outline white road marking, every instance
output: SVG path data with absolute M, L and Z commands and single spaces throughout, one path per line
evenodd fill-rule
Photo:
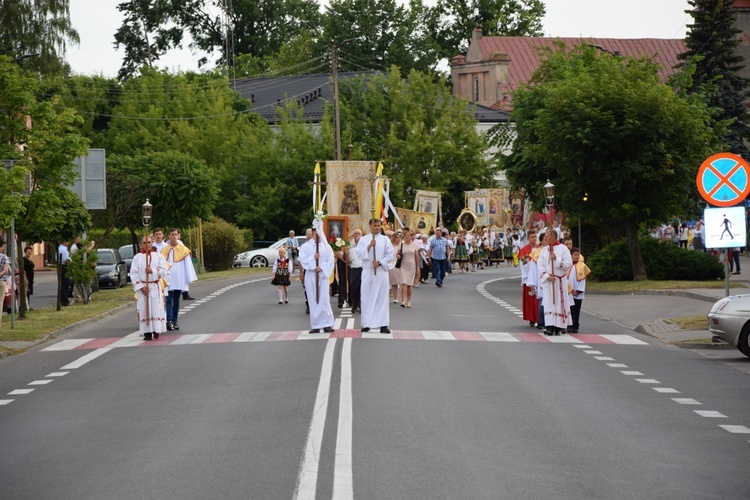
M 314 500 L 316 496 L 321 446 L 328 406 L 333 364 L 333 357 L 336 343 L 336 339 L 329 339 L 324 354 L 320 378 L 306 445 L 301 463 L 294 499 L 300 500 L 307 499 Z
M 647 343 L 628 335 L 599 334 L 600 336 L 616 344 L 641 345 L 648 345 Z
M 14 399 L 0 399 L 0 406 L 5 405 L 7 405 L 14 401 Z
M 180 336 L 174 341 L 169 345 L 199 344 L 211 337 L 211 334 L 186 334 Z
M 717 411 L 698 410 L 694 410 L 694 412 L 701 416 L 708 418 L 728 418 L 727 416 Z
M 660 382 L 654 379 L 635 379 L 639 382 L 645 384 L 656 384 L 660 383 Z
M 574 345 L 574 347 L 582 349 L 591 349 L 591 346 L 590 346 L 586 344 L 577 344 L 579 345 Z
M 552 343 L 560 343 L 577 344 L 581 342 L 581 341 L 571 336 L 567 335 L 562 335 L 558 336 L 552 336 L 547 339 Z
M 498 342 L 521 342 L 514 337 L 510 333 L 500 332 L 479 332 L 482 337 L 484 337 L 487 341 Z
M 602 361 L 614 361 L 614 358 L 606 356 L 595 356 L 595 359 Z
M 244 332 L 237 338 L 232 342 L 250 342 L 265 341 L 268 336 L 269 336 L 271 332 Z
M 50 379 L 51 380 L 38 380 L 30 382 L 28 385 L 46 385 L 54 381 Z
M 740 425 L 719 425 L 719 428 L 720 427 L 727 431 L 731 433 L 744 434 L 750 434 L 750 428 Z
M 675 389 L 671 388 L 654 387 L 653 389 L 657 392 L 662 393 L 666 393 L 679 394 L 680 392 Z
M 12 391 L 7 394 L 10 395 L 24 395 L 29 394 L 35 390 L 36 389 L 18 389 Z
M 595 350 L 585 350 L 587 351 L 583 351 L 587 354 L 597 354 L 599 355 L 604 354 L 601 351 Z
M 61 377 L 66 375 L 71 372 L 54 372 L 49 374 L 45 377 Z
M 91 339 L 66 339 L 68 340 L 63 340 L 41 350 L 44 351 L 58 351 L 75 349 L 76 348 L 91 341 Z
M 113 348 L 109 347 L 107 348 L 103 348 L 97 349 L 83 356 L 77 360 L 62 367 L 61 370 L 77 369 L 96 358 L 110 351 Z
M 339 406 L 339 414 L 335 457 L 333 491 L 332 498 L 336 500 L 348 500 L 353 498 L 352 445 L 353 412 L 352 403 L 352 387 L 351 338 L 344 338 L 341 359 L 341 372 Z
M 423 337 L 427 340 L 456 340 L 450 331 L 422 331 Z
M 643 376 L 644 374 L 642 372 L 638 371 L 621 371 L 622 374 L 630 376 Z
M 607 365 L 613 368 L 627 368 L 628 366 L 622 363 L 607 363 Z
M 701 403 L 696 400 L 692 398 L 672 398 L 672 400 L 679 404 L 688 405 L 701 405 Z
M 355 321 L 355 319 L 353 318 L 349 318 L 348 320 L 347 318 L 346 328 L 347 330 L 354 329 Z
M 335 319 L 333 327 L 336 330 L 341 329 L 342 318 L 340 317 Z

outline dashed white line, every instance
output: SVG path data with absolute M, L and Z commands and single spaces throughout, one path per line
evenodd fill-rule
M 602 361 L 614 361 L 614 358 L 606 356 L 595 356 L 595 359 Z
M 660 382 L 654 379 L 636 379 L 639 383 L 648 384 L 659 384 Z
M 727 431 L 731 433 L 742 434 L 750 434 L 750 428 L 740 425 L 719 425 L 719 428 L 720 427 Z
M 28 385 L 46 385 L 52 382 L 54 380 L 37 380 L 29 383 Z
M 4 400 L 0 400 L 0 406 L 5 405 L 7 405 L 14 401 L 14 399 L 2 399 Z
M 692 398 L 670 398 L 674 401 L 679 404 L 688 405 L 701 405 L 701 403 L 696 400 Z
M 624 375 L 633 376 L 641 376 L 645 375 L 641 372 L 639 371 L 622 371 L 620 372 Z
M 728 418 L 727 416 L 717 411 L 699 410 L 694 410 L 695 413 L 701 416 L 708 418 Z
M 71 372 L 54 372 L 49 374 L 45 377 L 62 377 L 70 373 Z
M 62 367 L 61 370 L 75 369 L 79 368 L 87 363 L 108 352 L 113 348 L 109 347 L 107 348 L 103 348 L 97 349 L 83 356 L 77 360 Z
M 654 387 L 653 390 L 654 390 L 659 393 L 665 393 L 678 394 L 681 392 L 673 388 Z
M 35 390 L 36 389 L 18 389 L 12 391 L 7 394 L 10 395 L 24 395 L 29 394 Z
M 622 363 L 607 363 L 607 365 L 613 368 L 627 368 L 628 366 Z

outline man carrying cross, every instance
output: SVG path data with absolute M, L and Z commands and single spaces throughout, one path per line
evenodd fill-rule
M 311 328 L 310 333 L 320 333 L 321 327 L 325 333 L 333 333 L 334 317 L 330 303 L 329 296 L 330 289 L 329 280 L 334 267 L 334 258 L 333 251 L 327 242 L 322 229 L 322 221 L 316 220 L 313 225 L 313 237 L 300 247 L 299 257 L 300 265 L 304 271 L 304 283 L 309 304 Z

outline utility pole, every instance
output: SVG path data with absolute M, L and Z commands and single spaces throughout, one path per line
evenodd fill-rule
M 339 109 L 338 69 L 338 47 L 334 44 L 332 47 L 332 73 L 334 89 L 333 103 L 334 113 L 334 160 L 338 161 L 341 160 L 340 122 Z

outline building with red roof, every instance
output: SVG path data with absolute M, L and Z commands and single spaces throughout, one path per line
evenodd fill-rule
M 529 81 L 532 75 L 540 65 L 540 48 L 554 48 L 556 42 L 562 42 L 568 48 L 585 43 L 616 55 L 651 58 L 662 67 L 660 74 L 665 81 L 675 71 L 674 67 L 679 63 L 677 56 L 687 50 L 683 39 L 633 39 L 587 38 L 521 37 L 483 36 L 480 26 L 473 30 L 472 37 L 467 54 L 454 57 L 450 63 L 453 86 L 453 95 L 482 106 L 505 111 L 512 109 L 511 93 L 523 83 Z

